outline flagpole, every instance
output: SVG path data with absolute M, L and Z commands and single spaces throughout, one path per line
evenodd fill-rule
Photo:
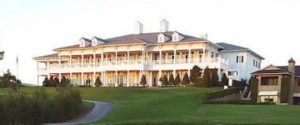
M 17 79 L 19 79 L 19 66 L 18 55 L 17 53 L 16 61 L 17 73 Z

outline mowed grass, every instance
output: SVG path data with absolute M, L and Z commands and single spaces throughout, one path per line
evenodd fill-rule
M 171 124 L 169 125 L 178 124 L 252 124 L 300 124 L 300 106 L 295 106 L 291 105 L 287 106 L 273 105 L 243 105 L 221 104 L 203 104 L 202 101 L 204 100 L 205 94 L 220 90 L 215 88 L 208 89 L 194 88 L 190 88 L 185 88 L 75 88 L 80 90 L 83 99 L 105 101 L 114 103 L 114 108 L 108 116 L 97 122 L 89 124 Z M 24 87 L 20 90 L 29 94 L 40 87 Z M 45 88 L 50 95 L 55 93 L 55 88 Z

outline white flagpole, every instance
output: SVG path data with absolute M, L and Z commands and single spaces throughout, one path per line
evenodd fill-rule
M 18 55 L 18 53 L 16 57 L 16 61 L 17 73 L 17 79 L 19 79 L 19 66 Z

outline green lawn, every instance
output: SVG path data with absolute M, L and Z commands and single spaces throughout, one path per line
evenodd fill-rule
M 91 124 L 171 124 L 215 124 L 219 123 L 226 124 L 300 124 L 300 106 L 290 106 L 268 105 L 241 105 L 219 104 L 203 104 L 202 102 L 206 93 L 217 91 L 217 89 L 186 88 L 142 88 L 144 89 L 136 88 L 78 88 L 80 91 L 83 99 L 107 101 L 115 104 L 114 108 L 110 114 L 102 120 Z M 33 88 L 22 88 L 21 91 L 30 93 L 38 87 Z M 51 94 L 55 93 L 55 88 L 47 88 L 46 90 Z

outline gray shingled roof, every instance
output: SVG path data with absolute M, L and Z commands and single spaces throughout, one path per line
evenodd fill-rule
M 116 37 L 105 39 L 102 40 L 107 41 L 103 44 L 97 46 L 100 46 L 107 45 L 124 44 L 157 44 L 158 42 L 157 36 L 161 33 L 159 32 L 156 32 L 152 33 L 146 33 L 136 34 L 132 34 Z M 206 39 L 195 37 L 183 34 L 176 31 L 174 32 L 176 32 L 185 37 L 180 41 L 178 42 L 185 42 L 202 41 L 207 41 Z M 73 45 L 59 48 L 56 49 L 62 49 L 75 48 L 79 48 L 79 44 L 77 44 Z M 167 37 L 172 38 L 172 34 L 175 33 L 170 31 L 168 32 L 164 32 L 164 33 Z M 167 40 L 169 41 L 167 41 L 163 43 L 168 43 L 172 42 L 172 39 Z M 88 45 L 87 47 L 89 47 Z
M 249 48 L 247 48 L 239 46 L 226 43 L 222 42 L 220 43 L 215 43 L 218 45 L 222 47 L 223 47 L 224 50 L 249 50 Z
M 270 74 L 274 73 L 279 74 L 290 74 L 290 72 L 288 70 L 288 66 L 274 66 L 278 68 L 279 69 L 267 70 L 262 69 L 257 71 L 256 71 L 250 74 L 256 75 L 257 74 Z M 300 66 L 295 66 L 295 76 L 300 76 Z
M 58 57 L 58 54 L 56 53 L 53 54 L 45 55 L 44 56 L 34 57 L 34 59 L 45 58 L 53 58 Z

